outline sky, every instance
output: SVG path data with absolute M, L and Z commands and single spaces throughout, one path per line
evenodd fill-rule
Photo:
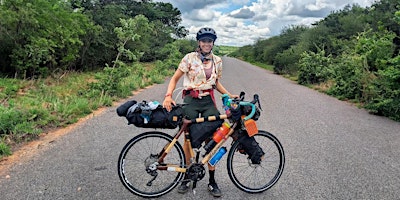
M 304 25 L 308 26 L 315 22 L 319 21 L 327 16 L 332 12 L 341 10 L 347 5 L 357 4 L 362 7 L 370 7 L 374 2 L 374 0 L 155 0 L 155 2 L 163 2 L 170 3 L 181 11 L 182 20 L 181 25 L 186 27 L 189 31 L 189 38 L 194 38 L 198 30 L 203 27 L 209 27 L 214 28 L 217 33 L 218 38 L 215 45 L 241 46 L 254 44 L 258 39 L 266 39 L 273 36 L 279 35 L 283 29 L 295 25 Z

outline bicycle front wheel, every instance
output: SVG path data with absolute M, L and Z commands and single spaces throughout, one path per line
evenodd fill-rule
M 170 164 L 175 166 L 184 167 L 185 165 L 185 157 L 182 146 L 177 141 L 173 147 L 165 158 L 163 163 L 159 163 L 157 162 L 161 152 L 165 146 L 172 142 L 173 137 L 165 133 L 153 131 L 140 134 L 133 138 L 123 147 L 118 160 L 118 171 L 119 177 L 124 186 L 131 192 L 139 196 L 147 198 L 157 197 L 166 194 L 176 187 L 180 180 L 183 179 L 184 173 L 164 170 L 157 170 L 154 166 L 165 164 Z
M 227 170 L 230 178 L 236 187 L 243 191 L 250 193 L 258 193 L 266 191 L 274 185 L 279 179 L 283 171 L 285 162 L 285 157 L 283 147 L 277 138 L 268 132 L 260 130 L 257 134 L 253 136 L 265 154 L 259 164 L 253 164 L 249 156 L 240 149 L 240 144 L 238 140 L 234 142 L 229 152 L 227 160 Z

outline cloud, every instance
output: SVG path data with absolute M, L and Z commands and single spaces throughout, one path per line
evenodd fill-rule
M 248 8 L 243 8 L 236 12 L 234 12 L 231 14 L 229 14 L 230 16 L 234 18 L 245 19 L 249 19 L 255 16 L 255 13 Z
M 257 40 L 271 37 L 279 34 L 285 28 L 292 25 L 309 25 L 324 18 L 333 11 L 337 11 L 349 4 L 357 4 L 363 7 L 370 6 L 376 0 L 300 0 L 206 0 L 202 1 L 182 0 L 161 0 L 161 1 L 170 3 L 181 11 L 182 15 L 182 25 L 186 27 L 189 31 L 189 37 L 193 39 L 199 29 L 206 26 L 214 28 L 218 35 L 217 45 L 224 45 L 241 46 L 250 44 L 254 44 Z
M 216 13 L 214 11 L 210 11 L 206 9 L 199 9 L 197 10 L 193 10 L 189 13 L 187 13 L 185 14 L 186 18 L 195 21 L 197 20 L 201 22 L 206 22 L 211 21 L 216 18 Z

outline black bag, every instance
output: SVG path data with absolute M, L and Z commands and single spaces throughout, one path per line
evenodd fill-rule
M 252 107 L 250 106 L 245 106 L 241 105 L 240 107 L 241 109 L 242 115 L 246 115 L 246 116 L 250 114 L 252 110 Z M 255 105 L 256 110 L 252 118 L 253 120 L 257 121 L 259 119 L 260 115 L 260 113 L 261 113 L 259 108 L 256 106 Z
M 138 103 L 132 104 L 132 102 L 127 102 L 117 108 L 117 112 L 120 117 L 120 114 L 125 114 L 126 119 L 128 120 L 128 124 L 132 124 L 138 127 L 147 128 L 156 128 L 175 129 L 182 122 L 183 114 L 183 110 L 181 106 L 174 106 L 170 112 L 169 112 L 164 108 L 160 105 L 155 108 L 156 109 L 151 109 L 145 101 L 141 102 L 143 103 Z M 127 105 L 132 105 L 127 109 L 126 110 Z
M 224 121 L 225 120 L 218 120 L 214 121 L 207 121 L 199 123 L 192 123 L 189 128 L 191 143 L 192 147 L 194 148 L 198 148 L 200 147 L 202 142 L 203 142 L 208 138 L 212 137 L 213 133 L 220 127 Z
M 128 101 L 118 107 L 116 111 L 118 115 L 118 116 L 122 117 L 123 116 L 125 117 L 127 113 L 129 108 L 138 102 L 134 100 L 130 100 L 132 101 Z
M 248 156 L 251 160 L 253 164 L 260 164 L 262 156 L 265 154 L 259 144 L 255 139 L 254 137 L 250 137 L 245 131 L 241 131 L 241 132 L 240 136 L 238 140 L 240 144 L 239 147 L 239 151 L 244 154 L 247 154 Z

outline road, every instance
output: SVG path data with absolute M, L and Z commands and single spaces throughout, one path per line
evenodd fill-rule
M 241 91 L 245 91 L 249 98 L 256 92 L 260 95 L 263 110 L 258 125 L 259 129 L 267 130 L 277 136 L 285 149 L 286 157 L 285 169 L 281 178 L 276 185 L 264 193 L 251 195 L 240 191 L 231 183 L 226 173 L 224 161 L 220 162 L 216 175 L 216 179 L 225 195 L 221 199 L 341 199 L 400 199 L 400 123 L 383 117 L 371 115 L 366 111 L 355 106 L 300 85 L 267 71 L 235 59 L 224 57 L 224 72 L 222 82 L 229 91 L 237 94 Z M 0 173 L 0 200 L 19 199 L 131 199 L 141 199 L 124 188 L 117 175 L 117 161 L 119 153 L 126 142 L 135 135 L 146 130 L 127 125 L 126 120 L 117 116 L 115 111 L 116 107 L 111 107 L 80 124 L 67 133 L 33 148 L 30 153 L 15 162 Z M 206 189 L 208 175 L 198 183 L 196 194 L 190 193 L 182 195 L 177 193 L 176 189 L 160 199 L 213 199 Z M 162 101 L 167 85 L 163 83 L 146 89 L 130 98 L 138 100 L 155 100 Z

